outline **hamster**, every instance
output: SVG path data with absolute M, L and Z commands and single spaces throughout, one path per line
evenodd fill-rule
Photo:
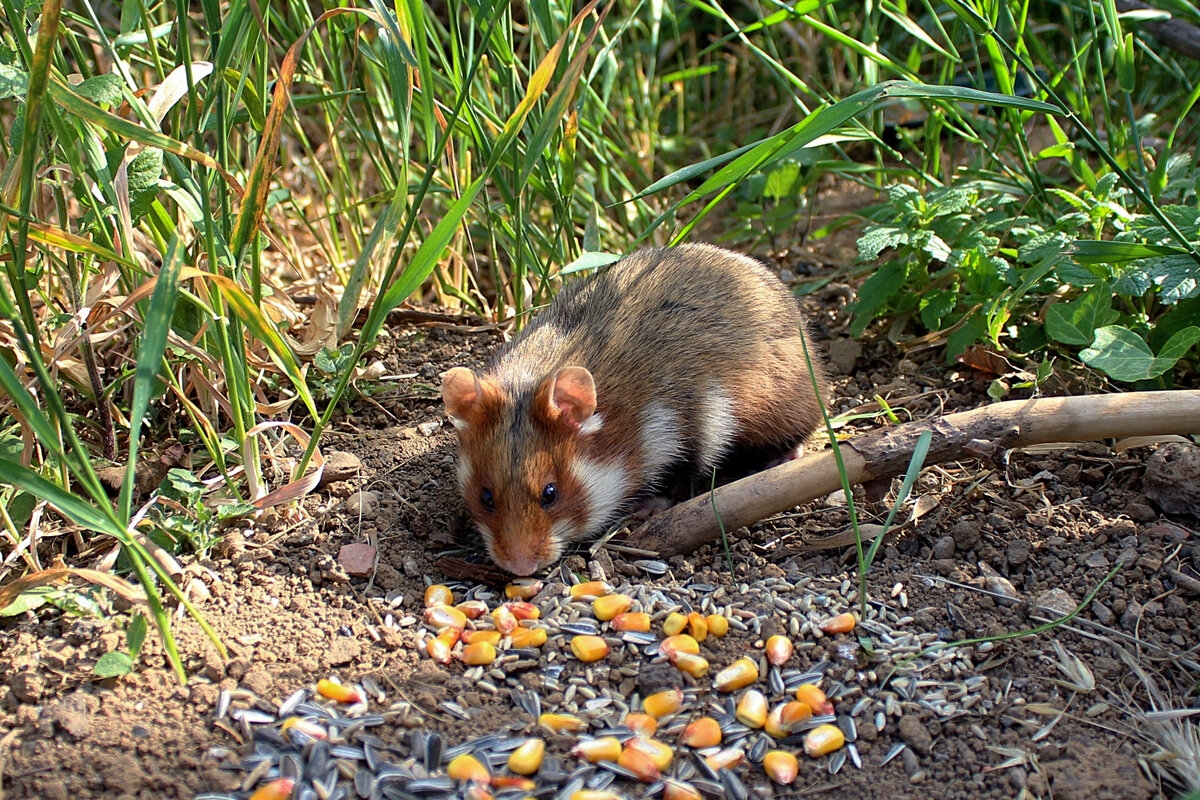
M 680 467 L 705 476 L 738 452 L 782 455 L 803 442 L 822 420 L 801 341 L 807 327 L 794 297 L 773 272 L 757 260 L 713 246 L 694 244 L 635 252 L 585 280 L 567 285 L 535 320 L 499 352 L 486 374 L 455 366 L 444 375 L 441 398 L 459 437 L 458 479 L 467 506 L 495 563 L 517 575 L 528 576 L 557 561 L 568 543 L 601 532 L 628 511 L 638 493 L 654 488 Z M 820 386 L 825 381 L 822 363 L 809 337 L 808 351 Z

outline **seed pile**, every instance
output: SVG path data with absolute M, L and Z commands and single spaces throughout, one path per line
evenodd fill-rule
M 859 725 L 870 724 L 873 738 L 915 707 L 929 708 L 943 720 L 988 710 L 1000 699 L 974 670 L 971 651 L 933 648 L 939 637 L 902 631 L 913 620 L 883 603 L 871 605 L 862 621 L 846 610 L 858 600 L 849 582 L 827 586 L 806 576 L 793 582 L 776 577 L 727 589 L 697 582 L 684 587 L 608 583 L 604 575 L 593 574 L 593 580 L 575 584 L 522 580 L 507 587 L 504 599 L 481 587 L 468 588 L 459 602 L 447 586 L 428 586 L 419 615 L 387 616 L 385 624 L 413 632 L 415 648 L 439 664 L 463 663 L 463 678 L 490 695 L 508 694 L 525 714 L 487 720 L 482 736 L 455 744 L 422 727 L 422 711 L 405 700 L 393 700 L 372 680 L 350 686 L 332 678 L 294 693 L 276 708 L 246 691 L 221 694 L 217 724 L 237 725 L 251 752 L 210 751 L 219 765 L 245 773 L 240 794 L 201 794 L 201 800 L 456 798 L 596 800 L 635 796 L 747 798 L 754 784 L 792 784 L 804 770 L 840 771 L 848 760 L 856 769 L 874 769 L 901 754 L 910 781 L 925 776 L 916 756 L 899 743 L 867 762 L 857 747 Z M 437 711 L 468 721 L 472 711 L 446 699 Z M 858 627 L 869 636 L 874 650 L 869 660 L 852 632 Z M 505 667 L 536 662 L 536 682 Z M 711 672 L 706 648 L 729 661 Z M 898 585 L 892 600 L 904 610 L 908 598 Z M 665 563 L 644 561 L 647 571 L 665 573 Z M 737 647 L 712 646 L 727 634 Z M 390 734 L 392 721 L 413 729 Z

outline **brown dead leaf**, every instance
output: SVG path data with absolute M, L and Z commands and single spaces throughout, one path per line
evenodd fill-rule
M 147 599 L 143 591 L 129 582 L 110 574 L 89 569 L 62 567 L 54 567 L 27 575 L 0 589 L 0 608 L 4 608 L 11 604 L 22 593 L 36 587 L 65 583 L 70 577 L 76 577 L 111 590 L 131 603 L 144 604 Z

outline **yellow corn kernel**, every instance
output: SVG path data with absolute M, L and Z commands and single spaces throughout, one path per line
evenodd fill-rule
M 856 624 L 856 619 L 853 613 L 847 612 L 838 615 L 821 624 L 820 628 L 823 632 L 828 634 L 847 633 L 853 630 Z
M 651 627 L 651 620 L 649 614 L 645 612 L 625 612 L 617 614 L 613 619 L 611 623 L 614 630 L 621 631 L 649 632 Z
M 780 750 L 774 750 L 766 753 L 763 759 L 763 765 L 764 771 L 771 780 L 780 785 L 789 785 L 794 782 L 798 774 L 799 764 L 797 758 L 791 753 Z
M 802 684 L 797 688 L 796 699 L 808 705 L 815 715 L 828 715 L 834 713 L 834 707 L 821 689 L 814 684 Z
M 680 781 L 670 780 L 665 780 L 662 796 L 665 800 L 703 800 L 703 795 L 696 789 L 689 784 Z
M 694 611 L 688 614 L 688 625 L 691 635 L 698 642 L 703 642 L 706 640 L 708 633 L 707 623 L 705 617 L 698 612 Z
M 701 717 L 687 724 L 680 738 L 681 743 L 694 748 L 701 749 L 716 746 L 722 742 L 722 733 L 719 723 L 713 717 Z
M 620 754 L 617 760 L 618 764 L 631 772 L 641 781 L 647 783 L 657 780 L 661 775 L 661 771 L 649 755 L 639 750 L 626 747 Z
M 444 643 L 448 648 L 452 648 L 460 641 L 462 634 L 462 629 L 451 627 L 447 627 L 438 631 L 435 638 Z
M 464 628 L 467 623 L 467 618 L 463 612 L 451 606 L 445 605 L 436 605 L 425 609 L 425 619 L 430 626 L 439 631 L 447 627 Z
M 504 606 L 500 606 L 492 612 L 492 616 L 493 622 L 497 630 L 503 635 L 510 635 L 518 626 L 518 621 L 516 617 L 510 609 Z
M 281 732 L 287 734 L 289 730 L 296 730 L 311 739 L 328 739 L 328 732 L 318 723 L 311 719 L 299 717 L 290 717 L 283 722 L 281 728 Z
M 577 659 L 584 662 L 592 662 L 603 658 L 609 653 L 610 648 L 603 638 L 590 635 L 578 635 L 573 637 L 570 643 L 571 650 Z
M 467 619 L 472 620 L 477 619 L 487 613 L 488 609 L 486 602 L 476 600 L 467 600 L 459 603 L 454 607 L 464 615 Z
M 629 611 L 632 606 L 633 598 L 623 594 L 611 594 L 600 597 L 593 601 L 593 611 L 596 618 L 602 621 L 608 621 L 614 618 L 617 614 Z
M 511 642 L 512 646 L 517 648 L 540 647 L 546 643 L 548 636 L 546 629 L 518 627 L 511 633 Z
M 752 689 L 744 693 L 737 703 L 735 714 L 736 718 L 746 726 L 752 728 L 762 728 L 766 720 L 768 708 L 766 699 L 762 692 Z
M 714 687 L 721 692 L 731 692 L 750 685 L 758 679 L 759 675 L 758 667 L 755 661 L 747 657 L 743 657 L 736 660 L 729 666 L 721 670 L 714 679 Z
M 716 613 L 708 615 L 705 619 L 709 634 L 717 638 L 721 638 L 728 632 L 729 626 L 728 619 L 722 615 Z
M 596 790 L 582 789 L 572 793 L 569 800 L 624 800 L 624 797 L 618 793 L 611 790 Z
M 688 618 L 684 615 L 677 612 L 672 612 L 666 618 L 663 623 L 663 631 L 668 637 L 680 634 L 687 627 Z
M 495 659 L 497 654 L 495 646 L 486 641 L 481 641 L 465 646 L 461 655 L 461 660 L 466 664 L 472 666 L 491 664 Z
M 688 674 L 695 678 L 703 677 L 708 671 L 710 667 L 709 662 L 701 656 L 689 653 L 678 653 L 671 659 L 671 663 L 679 670 Z
M 543 588 L 543 582 L 534 578 L 517 578 L 505 586 L 505 598 L 512 599 L 529 600 L 536 596 Z
M 539 738 L 528 738 L 510 754 L 507 764 L 509 770 L 520 775 L 530 775 L 536 773 L 539 768 L 544 756 L 546 746 L 544 740 Z
M 490 774 L 486 766 L 473 756 L 469 754 L 461 754 L 450 761 L 446 769 L 447 775 L 455 781 L 474 781 L 487 784 L 490 779 Z
M 836 725 L 824 724 L 808 732 L 804 741 L 804 750 L 808 756 L 817 757 L 833 752 L 842 747 L 845 742 L 844 734 Z
M 622 724 L 631 731 L 646 738 L 652 737 L 657 731 L 658 723 L 656 718 L 648 714 L 633 712 L 629 712 L 625 717 Z
M 714 771 L 726 768 L 733 768 L 743 763 L 745 759 L 745 752 L 738 748 L 733 747 L 723 749 L 705 758 L 705 762 Z
M 525 601 L 511 601 L 504 604 L 518 621 L 537 620 L 540 616 L 540 608 L 533 604 Z
M 340 703 L 351 704 L 364 702 L 365 698 L 360 690 L 354 687 L 343 685 L 330 680 L 322 679 L 317 684 L 317 692 L 323 696 Z
M 699 654 L 700 650 L 699 643 L 691 636 L 686 634 L 676 634 L 668 637 L 662 640 L 659 645 L 659 651 L 671 661 L 677 653 Z
M 520 776 L 492 776 L 490 786 L 497 789 L 514 788 L 526 791 L 531 792 L 537 788 L 537 784 L 532 780 L 526 777 Z
M 799 724 L 811 717 L 812 713 L 808 705 L 799 701 L 792 701 L 774 706 L 768 716 L 763 728 L 767 733 L 776 738 L 783 738 L 791 734 Z
M 794 648 L 790 639 L 782 635 L 774 635 L 768 638 L 765 646 L 765 650 L 768 662 L 775 666 L 780 667 L 784 665 L 789 660 L 793 653 Z
M 584 759 L 591 763 L 602 761 L 617 761 L 621 755 L 622 749 L 620 741 L 613 736 L 579 741 L 571 750 L 571 754 Z
M 278 778 L 264 785 L 258 789 L 250 796 L 250 800 L 286 800 L 290 797 L 296 781 L 289 778 Z
M 788 731 L 783 725 L 781 720 L 782 704 L 772 708 L 768 714 L 764 723 L 763 728 L 764 732 L 774 738 L 783 738 L 788 735 Z
M 673 758 L 673 751 L 670 746 L 656 739 L 636 735 L 625 743 L 625 749 L 636 749 L 649 756 L 656 767 L 661 771 L 667 769 Z
M 606 582 L 602 581 L 590 581 L 570 586 L 569 593 L 571 598 L 583 600 L 592 599 L 610 594 L 613 588 Z
M 442 664 L 449 664 L 452 659 L 452 654 L 451 649 L 442 639 L 434 637 L 429 639 L 426 645 L 426 650 L 430 658 L 435 661 Z
M 643 704 L 644 712 L 660 719 L 665 716 L 675 713 L 682 707 L 683 693 L 674 689 L 668 689 L 651 695 L 645 698 Z
M 439 605 L 445 605 L 450 606 L 454 604 L 454 598 L 453 593 L 447 586 L 436 584 L 427 587 L 424 593 L 424 604 L 427 608 Z
M 586 729 L 587 725 L 581 718 L 568 714 L 542 713 L 538 718 L 538 726 L 552 731 L 559 732 L 565 731 L 572 732 L 578 732 Z
M 494 646 L 499 644 L 502 636 L 498 630 L 470 630 L 462 632 L 461 641 L 467 645 L 479 642 L 488 642 Z

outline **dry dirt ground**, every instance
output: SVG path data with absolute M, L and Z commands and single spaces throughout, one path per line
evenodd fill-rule
M 0 799 L 189 798 L 207 792 L 246 798 L 245 772 L 229 768 L 251 747 L 232 717 L 214 718 L 223 691 L 234 707 L 273 709 L 293 692 L 333 673 L 346 681 L 371 680 L 388 695 L 369 710 L 403 707 L 372 732 L 404 758 L 413 727 L 438 731 L 449 745 L 493 731 L 533 729 L 502 681 L 494 693 L 463 677 L 463 664 L 435 665 L 416 646 L 422 591 L 428 582 L 442 582 L 439 555 L 479 549 L 462 522 L 453 474 L 454 436 L 432 388 L 451 364 L 482 364 L 501 334 L 485 327 L 398 324 L 379 345 L 395 388 L 354 404 L 323 448 L 357 455 L 362 469 L 327 482 L 297 511 L 281 512 L 227 533 L 216 552 L 196 564 L 209 595 L 199 606 L 231 652 L 225 662 L 188 618 L 178 618 L 179 644 L 190 678 L 178 686 L 152 641 L 135 675 L 102 681 L 91 673 L 98 656 L 123 644 L 124 615 L 101 621 L 44 609 L 0 622 Z M 970 685 L 979 703 L 898 700 L 880 731 L 869 705 L 857 719 L 861 769 L 849 763 L 831 775 L 827 759 L 804 759 L 796 786 L 772 789 L 758 768 L 741 772 L 754 797 L 812 795 L 827 800 L 940 796 L 981 800 L 1024 796 L 1065 800 L 1174 798 L 1182 787 L 1170 782 L 1171 730 L 1190 729 L 1196 747 L 1195 717 L 1155 722 L 1144 715 L 1155 708 L 1198 708 L 1200 598 L 1172 578 L 1172 570 L 1196 576 L 1200 547 L 1195 518 L 1165 518 L 1142 494 L 1148 447 L 1114 454 L 1106 445 L 1087 445 L 1014 453 L 1005 467 L 968 460 L 926 470 L 915 492 L 924 513 L 884 544 L 866 582 L 876 609 L 890 609 L 894 629 L 946 642 L 1030 630 L 1055 615 L 1038 605 L 1072 609 L 1121 561 L 1124 565 L 1076 618 L 1048 632 L 963 647 L 971 668 L 954 677 L 932 669 L 921 675 L 923 697 L 945 685 Z M 671 561 L 665 576 L 646 576 L 618 551 L 568 562 L 584 576 L 598 565 L 615 584 L 710 587 L 717 606 L 758 577 L 813 583 L 781 598 L 795 607 L 820 586 L 828 598 L 857 583 L 852 547 L 811 553 L 803 542 L 847 530 L 846 508 L 830 498 L 734 534 L 732 576 L 717 546 Z M 875 394 L 916 419 L 987 403 L 977 374 L 947 366 L 931 353 L 903 357 L 887 343 L 850 344 L 842 333 L 848 288 L 833 283 L 810 300 L 824 346 L 833 348 L 833 406 L 838 411 L 870 405 Z M 373 580 L 349 578 L 337 562 L 339 547 L 369 541 L 380 549 Z M 736 630 L 704 647 L 715 669 L 762 645 L 762 635 Z M 844 635 L 805 642 L 790 665 L 803 671 L 855 640 Z M 893 663 L 859 663 L 862 686 L 841 708 L 878 689 Z M 862 522 L 881 522 L 893 495 L 858 500 Z M 995 598 L 981 564 L 1011 581 L 1015 603 Z M 564 681 L 584 668 L 563 655 L 566 637 L 555 637 L 542 649 L 565 664 Z M 739 599 L 769 619 L 777 599 L 764 593 Z M 551 737 L 551 751 L 570 764 L 569 737 Z M 540 686 L 537 661 L 520 665 L 526 687 Z M 542 688 L 544 707 L 566 701 L 562 692 Z M 906 743 L 906 753 L 879 766 L 896 743 Z M 446 700 L 467 710 L 466 722 L 447 710 Z M 793 256 L 788 267 L 801 279 L 807 267 Z M 864 419 L 853 426 L 864 431 L 880 423 Z M 848 610 L 844 595 L 828 611 Z M 642 790 L 619 781 L 631 798 Z

